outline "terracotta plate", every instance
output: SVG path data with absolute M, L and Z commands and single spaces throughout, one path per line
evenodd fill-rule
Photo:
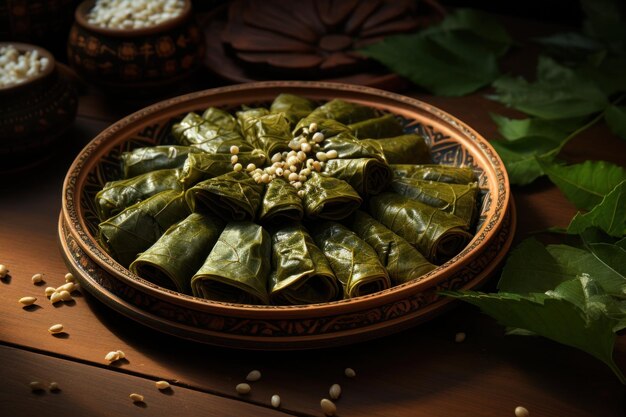
M 481 284 L 503 259 L 511 243 L 515 224 L 508 179 L 500 159 L 488 142 L 469 127 L 449 114 L 420 101 L 389 92 L 354 85 L 320 82 L 279 81 L 238 85 L 203 91 L 163 101 L 124 118 L 101 133 L 81 151 L 69 170 L 64 183 L 62 211 L 59 223 L 59 234 L 62 251 L 68 265 L 84 287 L 107 305 L 142 323 L 171 334 L 207 343 L 253 349 L 302 349 L 349 343 L 390 333 L 424 320 L 445 309 L 449 301 L 438 296 L 437 291 L 444 289 L 473 288 Z M 98 221 L 92 199 L 106 181 L 119 178 L 119 153 L 136 147 L 168 142 L 172 123 L 190 111 L 202 110 L 209 106 L 232 107 L 269 103 L 278 94 L 284 91 L 322 101 L 338 98 L 372 106 L 395 114 L 405 120 L 407 129 L 421 132 L 430 143 L 434 162 L 453 165 L 471 165 L 478 175 L 482 201 L 480 220 L 475 237 L 461 253 L 422 278 L 372 295 L 328 303 L 303 306 L 254 306 L 216 302 L 181 294 L 155 285 L 133 274 L 110 257 L 95 241 Z

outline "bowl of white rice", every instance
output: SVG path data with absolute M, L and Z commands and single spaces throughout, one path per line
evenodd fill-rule
M 31 44 L 2 42 L 0 46 L 0 158 L 3 162 L 0 166 L 0 171 L 4 172 L 23 168 L 37 164 L 42 160 L 55 154 L 55 150 L 59 149 L 58 143 L 75 118 L 77 106 L 77 95 L 69 78 L 61 72 L 52 54 L 43 48 Z
M 75 13 L 75 22 L 71 29 L 68 44 L 68 58 L 71 65 L 81 77 L 92 83 L 105 87 L 109 91 L 119 91 L 126 92 L 130 88 L 149 90 L 150 87 L 174 84 L 187 77 L 201 65 L 204 54 L 204 40 L 193 14 L 190 0 L 87 0 L 79 5 Z

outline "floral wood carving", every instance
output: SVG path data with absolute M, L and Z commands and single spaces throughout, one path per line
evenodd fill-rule
M 309 0 L 296 1 L 274 0 L 235 0 L 230 5 L 226 24 L 220 35 L 226 49 L 241 65 L 261 71 L 282 75 L 297 72 L 299 78 L 322 78 L 359 72 L 371 67 L 375 64 L 356 51 L 362 47 L 381 40 L 386 36 L 413 31 L 443 17 L 444 11 L 435 1 L 395 0 Z

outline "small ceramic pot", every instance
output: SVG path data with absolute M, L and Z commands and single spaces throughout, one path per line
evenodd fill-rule
M 69 79 L 60 72 L 53 56 L 47 50 L 30 44 L 14 43 L 0 43 L 0 47 L 12 45 L 20 51 L 37 50 L 39 55 L 48 59 L 49 63 L 42 73 L 22 83 L 0 88 L 0 158 L 3 162 L 0 170 L 4 171 L 25 167 L 38 162 L 50 155 L 65 131 L 70 127 L 76 115 L 78 101 L 76 93 Z
M 110 91 L 125 91 L 129 88 L 139 89 L 174 84 L 187 77 L 200 66 L 204 55 L 204 41 L 192 13 L 191 2 L 186 0 L 183 12 L 177 17 L 156 25 L 139 29 L 110 29 L 88 23 L 87 15 L 94 5 L 95 0 L 87 0 L 79 5 L 75 13 L 75 22 L 71 29 L 68 44 L 68 60 L 77 73 L 90 82 L 105 87 Z

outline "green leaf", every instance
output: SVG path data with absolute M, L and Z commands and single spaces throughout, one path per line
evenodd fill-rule
M 560 284 L 575 277 L 575 270 L 567 265 L 558 261 L 549 250 L 534 238 L 526 239 L 512 251 L 504 268 L 497 288 L 503 292 L 523 294 L 542 292 L 553 289 Z
M 551 120 L 547 120 L 535 118 L 517 119 L 513 119 L 500 115 L 491 113 L 491 117 L 498 127 L 499 133 L 506 139 L 511 141 L 530 136 L 544 137 L 555 140 L 561 140 L 578 127 L 581 123 L 580 119 Z
M 584 78 L 592 81 L 608 96 L 620 92 L 626 91 L 626 77 L 623 69 L 626 68 L 626 56 L 605 56 L 597 63 L 590 63 L 577 70 L 578 75 Z
M 380 62 L 395 72 L 409 79 L 414 83 L 438 95 L 456 96 L 470 93 L 489 84 L 499 76 L 499 72 L 496 58 L 504 53 L 511 44 L 511 40 L 502 25 L 490 15 L 480 12 L 461 8 L 448 16 L 440 25 L 432 27 L 417 34 L 387 37 L 381 42 L 366 47 L 359 52 Z
M 626 106 L 617 106 L 611 105 L 606 108 L 605 113 L 605 120 L 610 129 L 617 135 L 623 139 L 626 139 Z
M 437 31 L 465 31 L 464 35 L 474 35 L 484 44 L 489 45 L 489 49 L 493 51 L 499 56 L 505 53 L 511 44 L 512 40 L 504 28 L 494 16 L 487 13 L 476 10 L 468 9 L 457 9 L 444 20 L 440 25 L 430 29 L 427 29 L 426 33 Z
M 586 274 L 591 275 L 603 289 L 606 293 L 616 296 L 623 297 L 626 293 L 626 271 L 623 270 L 626 266 L 616 265 L 620 261 L 622 265 L 626 265 L 626 251 L 615 245 L 601 243 L 603 246 L 599 248 L 582 249 L 566 245 L 549 245 L 545 248 L 553 258 L 559 268 L 565 271 L 572 276 Z M 558 267 L 553 265 L 549 267 L 554 269 Z
M 583 26 L 585 33 L 594 38 L 607 42 L 615 49 L 621 49 L 624 45 L 624 41 L 626 41 L 626 27 L 623 23 L 626 16 L 625 9 L 623 2 L 616 0 L 580 0 L 583 10 L 587 16 Z
M 572 165 L 560 165 L 540 160 L 539 164 L 545 173 L 549 176 L 550 180 L 558 186 L 568 199 L 579 209 L 591 210 L 610 192 L 621 182 L 626 180 L 626 170 L 617 165 L 602 161 L 585 161 L 584 163 Z
M 499 74 L 495 54 L 487 51 L 478 45 L 469 42 L 457 33 L 449 33 L 435 33 L 425 37 L 419 34 L 413 35 L 402 35 L 389 37 L 378 43 L 368 46 L 360 52 L 367 56 L 377 60 L 393 71 L 407 78 L 418 85 L 437 95 L 456 96 L 467 94 L 487 85 L 497 78 Z
M 526 137 L 509 142 L 499 141 L 491 141 L 491 143 L 502 159 L 506 167 L 511 183 L 519 185 L 525 185 L 530 183 L 540 176 L 544 175 L 544 171 L 537 158 L 542 157 L 547 161 L 551 161 L 551 156 L 545 155 L 559 147 L 560 142 L 543 137 L 530 136 L 532 137 Z
M 508 76 L 496 80 L 493 85 L 497 93 L 491 97 L 509 106 L 533 116 L 551 120 L 586 116 L 603 110 L 608 103 L 605 94 L 591 81 L 580 76 L 573 70 L 560 65 L 550 58 L 543 56 L 539 59 L 537 71 L 537 79 L 536 83 L 530 83 L 521 77 L 515 78 Z
M 585 60 L 591 55 L 604 51 L 605 46 L 600 42 L 577 32 L 566 32 L 550 35 L 545 37 L 535 38 L 534 41 L 543 46 L 550 55 L 566 61 L 578 61 Z
M 626 380 L 611 357 L 616 336 L 614 330 L 621 325 L 620 320 L 612 317 L 606 307 L 594 298 L 601 294 L 597 288 L 590 292 L 589 277 L 582 277 L 577 279 L 579 283 L 569 281 L 552 294 L 533 294 L 527 297 L 516 294 L 503 292 L 496 294 L 487 294 L 467 291 L 459 292 L 444 292 L 442 294 L 458 298 L 477 306 L 486 313 L 494 318 L 502 325 L 525 330 L 547 338 L 582 350 L 602 361 L 610 367 L 623 384 Z M 582 283 L 581 278 L 587 281 Z
M 571 222 L 568 228 L 568 233 L 580 233 L 590 227 L 599 227 L 611 236 L 619 237 L 624 235 L 626 231 L 626 180 L 617 185 L 609 194 L 608 193 L 600 203 L 589 212 L 585 214 L 577 213 Z

